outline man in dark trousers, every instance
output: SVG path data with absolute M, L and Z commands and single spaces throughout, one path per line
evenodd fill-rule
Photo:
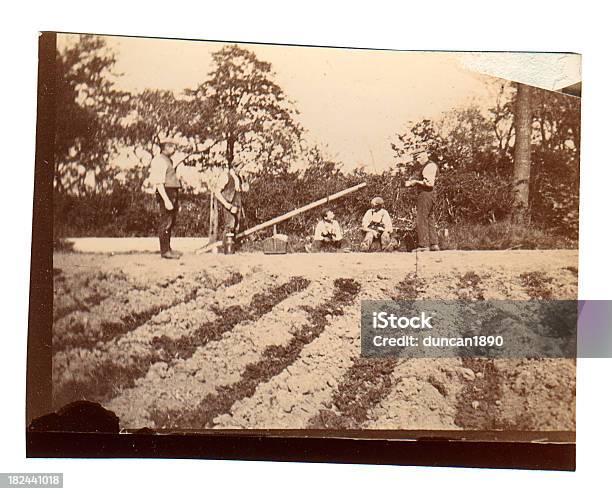
M 221 220 L 222 224 L 223 238 L 229 233 L 234 234 L 238 233 L 241 224 L 241 220 L 244 215 L 243 206 L 243 193 L 248 191 L 248 184 L 241 175 L 239 168 L 229 165 L 221 177 L 214 193 L 216 198 L 222 207 L 222 211 Z
M 181 184 L 176 172 L 176 167 L 171 158 L 176 151 L 177 143 L 171 139 L 163 139 L 160 144 L 160 153 L 154 157 L 151 163 L 149 180 L 155 189 L 156 196 L 159 206 L 159 216 L 158 231 L 160 246 L 161 257 L 167 259 L 177 259 L 181 257 L 180 253 L 172 250 L 170 244 L 172 228 L 175 224 L 179 207 L 179 193 Z
M 417 194 L 417 225 L 418 247 L 413 251 L 418 252 L 433 250 L 431 251 L 439 251 L 440 249 L 438 242 L 434 213 L 435 209 L 435 182 L 438 171 L 438 165 L 429 159 L 429 153 L 425 148 L 421 148 L 415 156 L 418 164 L 417 170 L 412 179 L 405 182 L 406 187 L 415 187 Z

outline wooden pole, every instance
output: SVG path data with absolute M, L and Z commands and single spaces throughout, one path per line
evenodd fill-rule
M 368 185 L 364 182 L 344 190 L 325 197 L 301 207 L 297 208 L 278 217 L 269 220 L 261 224 L 257 225 L 237 234 L 235 238 L 243 238 L 268 227 L 273 226 L 281 222 L 289 219 L 297 215 L 317 207 L 328 203 L 360 189 Z M 209 242 L 209 243 L 195 252 L 207 252 L 221 245 L 220 241 Z
M 214 200 L 214 196 L 212 192 L 210 193 L 209 216 L 209 229 L 208 233 L 209 241 L 213 239 L 214 231 L 213 222 L 214 206 L 213 202 Z
M 211 191 L 210 201 L 209 234 L 208 242 L 211 243 L 215 242 L 219 239 L 218 230 L 219 211 L 218 210 L 218 202 L 213 193 Z M 216 253 L 217 249 L 216 247 L 212 250 Z

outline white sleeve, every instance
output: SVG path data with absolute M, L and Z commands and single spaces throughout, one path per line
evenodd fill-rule
M 322 221 L 319 221 L 316 226 L 315 229 L 314 236 L 314 240 L 322 240 L 323 238 L 323 225 Z
M 334 228 L 335 240 L 342 240 L 343 238 L 343 232 L 341 227 L 338 221 L 336 220 L 334 223 Z
M 434 162 L 429 162 L 424 168 L 422 173 L 425 184 L 430 187 L 434 187 L 437 171 L 437 166 Z
M 362 228 L 366 229 L 367 228 L 368 228 L 371 222 L 372 215 L 372 211 L 370 210 L 368 210 L 365 214 L 362 220 Z
M 214 183 L 215 191 L 219 193 L 223 191 L 229 180 L 229 178 L 228 174 L 224 172 L 216 179 Z
M 156 155 L 152 160 L 150 166 L 150 170 L 149 181 L 151 185 L 156 186 L 165 182 L 165 166 L 166 164 L 161 155 Z
M 385 231 L 390 232 L 393 230 L 392 221 L 390 216 L 386 209 L 382 219 L 382 222 L 385 228 Z

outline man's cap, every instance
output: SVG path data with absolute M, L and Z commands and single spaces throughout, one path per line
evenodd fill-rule
M 426 144 L 422 143 L 417 145 L 412 148 L 412 154 L 415 156 L 422 153 L 423 152 L 429 152 L 429 150 Z
M 376 196 L 378 197 L 374 197 L 371 201 L 371 205 L 373 206 L 377 206 L 380 205 L 380 206 L 384 205 L 384 200 L 382 197 Z

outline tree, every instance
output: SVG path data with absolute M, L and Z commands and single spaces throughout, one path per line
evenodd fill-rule
M 112 68 L 115 64 L 115 56 L 102 38 L 92 35 L 80 35 L 77 42 L 57 53 L 56 62 L 56 95 L 57 111 L 55 137 L 55 163 L 54 186 L 56 192 L 82 193 L 86 190 L 85 181 L 88 176 L 92 178 L 95 188 L 100 191 L 112 177 L 113 172 L 108 166 L 111 156 L 116 153 L 119 145 L 118 137 L 121 133 L 121 122 L 127 113 L 129 95 L 114 88 Z
M 213 68 L 207 80 L 196 89 L 188 91 L 196 117 L 191 128 L 191 135 L 197 142 L 206 143 L 205 164 L 209 166 L 235 165 L 241 167 L 247 166 L 252 169 L 282 170 L 288 168 L 299 150 L 302 128 L 296 121 L 297 111 L 279 86 L 273 80 L 274 75 L 270 63 L 259 60 L 254 53 L 236 45 L 228 45 L 213 54 Z
M 396 135 L 397 141 L 391 143 L 391 147 L 397 160 L 395 164 L 398 169 L 406 173 L 411 173 L 412 169 L 416 164 L 414 157 L 415 150 L 422 146 L 426 147 L 433 159 L 438 159 L 443 145 L 443 139 L 440 135 L 433 121 L 428 119 L 425 119 L 415 123 L 411 121 L 408 125 L 408 130 L 402 133 Z
M 179 99 L 170 91 L 148 89 L 131 97 L 129 114 L 127 118 L 128 122 L 122 133 L 122 140 L 124 144 L 138 161 L 136 168 L 140 188 L 144 181 L 147 170 L 154 155 L 159 148 L 161 139 L 167 137 L 175 137 L 189 133 L 188 129 L 193 116 L 189 103 L 184 99 Z M 196 150 L 197 144 L 192 143 L 192 150 Z
M 516 134 L 514 150 L 514 173 L 513 173 L 515 197 L 515 218 L 519 221 L 526 219 L 529 205 L 529 197 L 531 158 L 532 111 L 531 104 L 531 88 L 524 84 L 518 83 L 516 98 L 514 125 L 516 130 Z
M 531 88 L 531 96 L 533 113 L 530 198 L 530 218 L 565 235 L 577 238 L 578 228 L 579 172 L 580 144 L 580 98 L 536 88 Z

